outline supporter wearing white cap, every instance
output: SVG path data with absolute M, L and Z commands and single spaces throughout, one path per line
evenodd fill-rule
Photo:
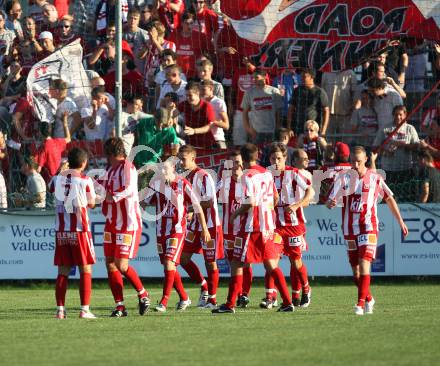
M 44 48 L 43 54 L 45 58 L 46 57 L 55 51 L 55 45 L 54 47 L 53 37 L 52 33 L 48 31 L 42 31 L 38 37 L 40 45 Z

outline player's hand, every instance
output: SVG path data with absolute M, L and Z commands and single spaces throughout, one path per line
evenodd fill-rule
M 336 208 L 336 200 L 328 200 L 326 203 L 326 207 L 330 209 L 334 208 L 335 206 Z
M 291 205 L 286 207 L 285 210 L 288 214 L 290 214 L 295 213 L 300 206 L 299 204 L 293 204 Z
M 201 238 L 204 243 L 209 243 L 207 242 L 211 241 L 211 237 L 209 231 L 207 229 L 203 229 L 201 235 L 202 235 Z
M 377 152 L 371 152 L 371 154 L 370 158 L 372 162 L 375 162 L 377 160 L 378 154 Z
M 406 225 L 402 220 L 400 223 L 400 225 L 401 229 L 404 236 L 405 238 L 408 235 L 409 231 Z

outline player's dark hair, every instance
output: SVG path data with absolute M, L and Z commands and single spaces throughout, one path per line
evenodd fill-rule
M 278 140 L 280 141 L 286 137 L 289 137 L 291 133 L 291 130 L 286 128 L 280 128 L 278 131 Z
M 294 160 L 298 160 L 300 157 L 300 153 L 305 153 L 307 152 L 303 149 L 299 148 L 293 150 L 292 156 Z
M 240 151 L 242 158 L 244 162 L 249 163 L 253 161 L 257 161 L 258 159 L 258 150 L 257 146 L 251 143 L 247 143 L 241 147 Z
M 287 148 L 285 144 L 279 142 L 275 142 L 269 145 L 269 156 L 270 156 L 275 153 L 279 152 L 282 153 L 283 157 L 287 158 Z
M 116 157 L 121 156 L 126 157 L 126 152 L 124 146 L 123 140 L 120 138 L 116 137 L 112 137 L 107 140 L 104 144 L 104 151 L 106 155 Z
M 177 58 L 177 56 L 176 52 L 175 52 L 171 49 L 166 49 L 164 50 L 163 50 L 161 54 L 161 58 L 163 58 L 167 56 L 171 56 L 173 59 L 174 60 L 178 59 Z
M 241 156 L 241 153 L 239 149 L 234 149 L 230 151 L 228 156 L 230 157 L 234 157 Z
M 87 161 L 88 159 L 88 155 L 86 151 L 86 150 L 76 147 L 69 150 L 68 154 L 68 158 L 69 168 L 72 169 L 76 169 L 81 167 L 83 163 Z
M 192 154 L 195 156 L 197 156 L 197 153 L 195 148 L 191 145 L 184 145 L 179 148 L 179 154 L 187 153 Z
M 373 89 L 385 89 L 386 83 L 385 85 L 385 81 L 377 78 L 373 78 L 368 81 L 368 88 Z
M 198 82 L 194 81 L 189 81 L 185 87 L 185 90 L 188 91 L 194 91 L 198 93 L 200 93 L 200 84 Z

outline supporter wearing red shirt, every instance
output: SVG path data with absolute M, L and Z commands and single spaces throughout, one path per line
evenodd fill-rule
M 196 60 L 200 58 L 203 53 L 210 53 L 213 51 L 213 47 L 207 36 L 199 32 L 191 30 L 194 23 L 194 15 L 190 13 L 185 13 L 182 17 L 182 26 L 176 31 L 171 34 L 170 39 L 176 45 L 177 61 L 178 65 L 181 67 L 182 71 L 188 78 L 192 78 L 196 76 Z
M 34 115 L 32 106 L 29 103 L 26 97 L 20 98 L 15 106 L 12 117 L 13 121 L 12 139 L 17 142 L 21 142 L 24 140 L 33 139 L 37 133 L 37 129 L 38 121 Z
M 181 17 L 185 10 L 184 0 L 157 0 L 157 9 L 159 17 L 161 23 L 165 25 L 166 29 L 173 31 L 178 29 L 181 21 Z
M 424 140 L 420 140 L 420 146 L 431 154 L 434 160 L 433 163 L 436 168 L 440 170 L 440 120 L 432 120 L 431 127 L 431 135 Z
M 127 42 L 123 42 L 122 47 L 122 82 L 123 96 L 134 95 L 143 95 L 144 89 L 144 81 L 143 77 L 140 72 L 136 70 L 133 59 L 133 53 Z M 111 94 L 115 94 L 115 82 L 116 78 L 115 71 L 114 69 L 103 76 L 105 83 L 106 91 Z
M 53 3 L 57 11 L 59 19 L 61 19 L 70 12 L 69 11 L 70 0 L 54 0 Z
M 63 125 L 65 138 L 51 138 L 52 128 L 52 124 L 46 123 L 40 123 L 40 133 L 44 142 L 37 154 L 37 161 L 38 167 L 37 171 L 42 174 L 43 177 L 48 184 L 52 177 L 56 175 L 61 163 L 62 155 L 71 139 L 68 123 L 68 112 L 65 112 L 63 119 Z
M 184 115 L 185 125 L 186 142 L 191 145 L 198 148 L 211 148 L 215 145 L 215 141 L 211 131 L 211 125 L 216 119 L 214 110 L 210 103 L 205 101 L 200 98 L 199 84 L 192 81 L 186 85 L 186 101 L 179 104 L 179 111 Z
M 196 0 L 196 19 L 194 25 L 193 30 L 199 31 L 201 33 L 205 34 L 210 41 L 213 38 L 214 34 L 219 28 L 219 18 L 217 14 L 212 10 L 207 7 L 206 1 L 202 0 Z

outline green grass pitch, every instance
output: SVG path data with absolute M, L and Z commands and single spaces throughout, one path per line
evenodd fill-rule
M 210 365 L 301 365 L 326 366 L 353 365 L 357 366 L 370 365 L 378 366 L 403 365 L 440 365 L 440 284 L 438 280 L 410 282 L 392 282 L 373 279 L 372 293 L 377 300 L 374 315 L 356 317 L 352 308 L 356 295 L 354 287 L 347 281 L 332 283 L 328 281 L 312 282 L 313 290 L 312 305 L 307 309 L 299 309 L 293 313 L 281 313 L 259 309 L 258 303 L 263 294 L 263 283 L 259 280 L 252 288 L 250 309 L 238 309 L 235 315 L 213 315 L 209 312 L 193 307 L 183 313 L 176 313 L 172 307 L 166 314 L 150 312 L 143 317 L 139 316 L 136 309 L 137 301 L 133 289 L 126 287 L 126 300 L 130 317 L 119 319 L 108 318 L 112 305 L 111 295 L 104 282 L 96 284 L 92 295 L 92 310 L 99 318 L 95 320 L 78 319 L 78 296 L 77 285 L 72 285 L 67 294 L 68 320 L 55 320 L 54 293 L 52 285 L 0 286 L 0 320 L 2 339 L 0 346 L 0 363 L 5 366 L 22 365 L 66 366 L 71 365 L 127 365 Z M 151 291 L 153 303 L 160 299 L 161 287 L 156 283 L 146 287 Z M 186 282 L 190 297 L 196 302 L 199 290 Z M 218 297 L 221 302 L 226 296 L 226 283 L 222 282 Z M 174 294 L 169 305 L 174 305 L 177 300 Z

